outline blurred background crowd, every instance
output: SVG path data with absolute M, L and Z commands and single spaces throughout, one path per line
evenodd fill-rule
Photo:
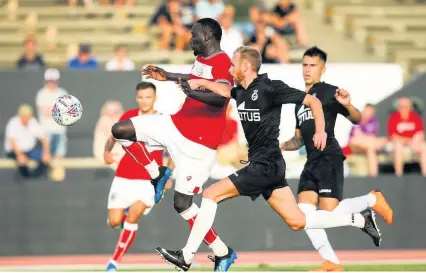
M 65 162 L 67 157 L 67 128 L 59 126 L 51 118 L 51 108 L 56 98 L 73 91 L 61 85 L 61 72 L 78 70 L 137 71 L 145 64 L 192 64 L 194 60 L 189 44 L 192 26 L 198 19 L 209 17 L 218 20 L 223 29 L 222 48 L 230 57 L 240 45 L 250 45 L 259 50 L 265 64 L 279 64 L 300 63 L 304 50 L 316 43 L 329 53 L 329 63 L 394 63 L 399 64 L 406 84 L 421 79 L 420 89 L 425 87 L 426 55 L 426 1 L 417 0 L 293 0 L 113 0 L 0 0 L 0 69 L 28 72 L 39 71 L 44 73 L 43 85 L 35 88 L 33 101 L 24 101 L 12 118 L 10 112 L 4 134 L 4 151 L 6 156 L 17 161 L 20 174 L 25 177 L 44 175 L 52 162 Z M 406 172 L 413 172 L 426 176 L 426 159 L 424 95 L 414 95 L 398 92 L 384 118 L 376 118 L 376 106 L 366 100 L 363 105 L 356 105 L 362 112 L 362 123 L 348 131 L 348 143 L 341 143 L 346 157 L 347 175 L 374 176 L 387 172 L 401 177 Z M 106 100 L 100 110 L 100 116 L 93 133 L 93 150 L 86 155 L 88 164 L 101 165 L 105 141 L 109 136 L 111 127 L 125 110 L 120 100 Z M 227 147 L 219 154 L 218 165 L 236 167 L 240 158 L 246 156 L 245 143 L 238 135 L 242 133 L 230 114 Z M 51 166 L 49 173 L 51 180 L 62 180 L 65 175 L 65 163 Z M 305 153 L 302 149 L 299 153 L 299 158 L 288 162 L 302 167 Z M 26 166 L 34 163 L 29 159 L 35 160 L 38 167 L 31 171 Z M 117 155 L 123 152 L 117 146 Z M 6 160 L 3 166 L 12 166 Z M 15 153 L 18 149 L 25 153 Z

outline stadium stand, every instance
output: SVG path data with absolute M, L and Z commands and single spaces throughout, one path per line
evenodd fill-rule
M 189 63 L 193 61 L 193 53 L 182 53 L 178 54 L 156 51 L 155 46 L 157 30 L 148 30 L 147 25 L 150 16 L 154 13 L 160 1 L 153 1 L 139 0 L 136 7 L 131 8 L 131 16 L 127 17 L 128 10 L 124 7 L 120 8 L 114 7 L 95 6 L 91 8 L 80 7 L 70 10 L 65 2 L 59 5 L 56 1 L 43 1 L 21 0 L 18 7 L 10 9 L 11 0 L 8 5 L 3 6 L 0 10 L 0 35 L 8 39 L 1 39 L 0 46 L 1 50 L 11 54 L 3 54 L 0 58 L 0 66 L 7 68 L 14 67 L 17 60 L 21 54 L 20 49 L 25 37 L 32 36 L 37 38 L 39 51 L 43 53 L 48 66 L 65 67 L 67 59 L 66 50 L 72 44 L 87 43 L 92 44 L 92 50 L 97 59 L 103 64 L 111 58 L 114 45 L 119 43 L 128 45 L 130 58 L 139 66 L 145 63 Z M 56 36 L 48 40 L 46 33 L 49 28 L 55 28 Z
M 351 38 L 365 47 L 366 52 L 380 56 L 385 61 L 396 62 L 402 65 L 404 69 L 404 74 L 406 79 L 416 73 L 424 70 L 426 59 L 424 54 L 426 45 L 426 23 L 425 19 L 426 13 L 426 5 L 420 1 L 406 1 L 402 2 L 390 0 L 362 0 L 358 1 L 342 0 L 317 0 L 313 1 L 306 1 L 306 6 L 312 9 L 318 14 L 323 17 L 324 21 L 332 25 L 335 30 L 346 36 Z

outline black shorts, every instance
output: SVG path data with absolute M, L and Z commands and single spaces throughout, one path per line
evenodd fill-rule
M 275 189 L 282 188 L 288 186 L 285 176 L 285 163 L 283 158 L 279 158 L 275 159 L 267 160 L 252 161 L 245 167 L 239 170 L 235 173 L 229 176 L 229 178 L 242 196 L 249 196 L 253 201 L 262 194 L 265 200 L 268 200 Z
M 313 162 L 307 161 L 300 177 L 298 189 L 298 194 L 304 191 L 313 191 L 318 193 L 319 197 L 328 197 L 335 198 L 341 201 L 343 196 L 344 176 L 344 170 L 343 163 L 345 158 L 341 156 L 328 156 L 325 158 L 321 158 Z

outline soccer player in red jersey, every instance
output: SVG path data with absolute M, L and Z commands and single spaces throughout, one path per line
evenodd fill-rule
M 138 221 L 141 215 L 148 215 L 154 204 L 154 197 L 155 191 L 153 186 L 150 182 L 150 176 L 145 168 L 132 158 L 130 154 L 126 153 L 120 161 L 113 181 L 110 190 L 108 201 L 108 222 L 111 227 L 115 227 L 122 226 L 122 230 L 120 235 L 119 240 L 113 255 L 107 266 L 107 271 L 117 271 L 117 264 L 134 241 L 138 227 Z M 156 97 L 156 88 L 154 84 L 146 82 L 142 82 L 137 85 L 136 90 L 136 101 L 139 107 L 125 112 L 120 119 L 120 121 L 127 120 L 134 117 L 157 115 L 154 109 L 154 104 Z M 112 151 L 116 140 L 111 136 L 106 142 L 104 154 L 104 160 L 108 165 L 114 162 Z M 162 165 L 164 148 L 160 147 L 154 147 L 146 146 L 151 158 L 158 164 Z
M 221 91 L 229 92 L 233 85 L 233 78 L 230 72 L 231 62 L 228 56 L 221 50 L 220 45 L 222 31 L 218 22 L 210 18 L 205 18 L 198 21 L 192 28 L 191 46 L 197 58 L 189 74 L 181 74 L 169 73 L 158 67 L 150 66 L 142 70 L 142 74 L 156 80 L 163 81 L 173 81 L 181 85 L 187 97 L 180 111 L 173 115 L 149 116 L 138 116 L 115 124 L 112 129 L 112 133 L 116 140 L 126 147 L 142 142 L 152 145 L 164 146 L 168 151 L 175 165 L 176 180 L 175 185 L 174 208 L 189 224 L 191 229 L 200 208 L 193 201 L 193 195 L 201 193 L 203 184 L 208 180 L 209 174 L 216 158 L 216 149 L 222 138 L 226 123 L 226 108 L 230 99 L 213 93 L 213 89 L 217 94 Z M 212 227 L 203 240 L 214 252 L 215 271 L 227 271 L 236 258 L 236 253 L 222 242 Z M 195 90 L 191 90 L 187 81 L 191 79 L 204 79 L 210 82 L 209 87 Z M 153 181 L 157 194 L 162 195 L 165 182 Z

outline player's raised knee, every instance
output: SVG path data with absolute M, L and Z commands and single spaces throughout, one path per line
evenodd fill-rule
M 124 120 L 126 121 L 122 121 L 115 123 L 112 127 L 111 132 L 115 139 L 128 139 L 135 135 L 135 131 L 132 122 L 129 120 Z
M 181 192 L 175 192 L 174 199 L 174 207 L 175 211 L 179 213 L 179 214 L 184 212 L 186 211 L 192 206 L 193 202 L 193 196 L 180 193 Z
M 305 227 L 305 221 L 300 221 L 294 220 L 296 221 L 289 221 L 287 222 L 290 228 L 295 231 L 303 230 Z
M 108 220 L 108 223 L 110 227 L 114 228 L 122 224 L 123 220 L 123 216 L 118 215 L 116 216 L 110 216 Z
M 112 127 L 111 131 L 112 135 L 116 138 L 121 138 L 121 134 L 122 136 L 124 132 L 122 131 L 124 130 L 122 124 L 121 126 L 121 122 L 119 122 L 115 123 Z

